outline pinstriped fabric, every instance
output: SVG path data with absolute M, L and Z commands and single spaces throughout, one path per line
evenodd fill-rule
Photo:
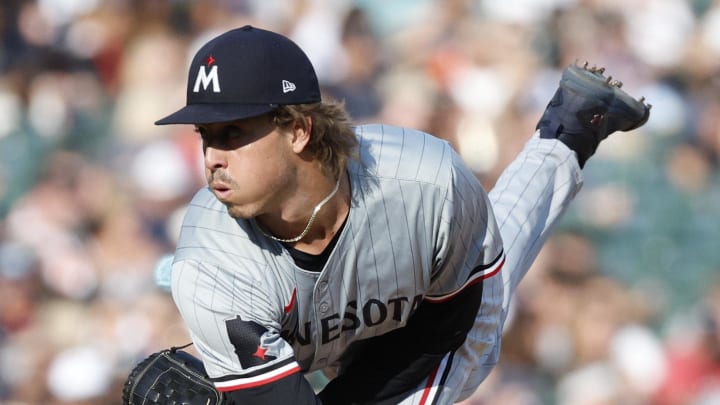
M 360 144 L 360 159 L 350 163 L 348 171 L 352 193 L 351 209 L 343 231 L 322 273 L 307 272 L 295 266 L 290 256 L 281 245 L 264 237 L 252 220 L 233 220 L 208 190 L 201 190 L 190 204 L 178 243 L 173 270 L 173 297 L 190 330 L 210 376 L 220 381 L 241 384 L 242 379 L 252 377 L 253 385 L 268 381 L 293 359 L 306 371 L 337 365 L 346 348 L 356 341 L 380 335 L 402 326 L 425 295 L 450 294 L 464 284 L 474 267 L 488 264 L 497 257 L 502 248 L 487 197 L 477 181 L 446 142 L 417 131 L 381 125 L 368 125 L 356 128 Z M 247 368 L 239 360 L 223 324 L 237 318 L 260 325 L 268 331 L 259 338 L 269 361 Z
M 503 239 L 507 250 L 519 250 L 526 253 L 522 256 L 522 261 L 510 266 L 517 274 L 511 280 L 513 291 L 536 256 L 552 226 L 540 228 L 532 226 L 534 219 L 539 218 L 537 213 L 546 212 L 544 222 L 551 224 L 561 215 L 582 186 L 581 171 L 572 169 L 579 169 L 574 153 L 561 142 L 535 140 L 528 143 L 528 150 L 520 156 L 519 164 L 512 165 L 504 174 L 490 194 L 491 201 L 496 210 L 503 213 L 499 227 L 504 230 Z M 522 216 L 505 214 L 508 212 L 525 212 L 529 214 Z M 526 239 L 522 232 L 512 230 L 522 229 L 525 233 L 532 232 L 532 236 Z M 533 199 L 528 196 L 548 196 L 546 197 Z M 522 249 L 515 248 L 515 244 L 522 244 Z
M 504 300 L 499 305 L 501 325 L 505 322 L 515 288 L 525 274 L 557 222 L 582 186 L 582 173 L 573 152 L 559 141 L 539 138 L 535 136 L 529 140 L 521 153 L 502 174 L 489 196 L 498 220 L 506 255 L 506 262 L 500 275 L 491 279 L 492 288 L 504 291 L 491 296 L 502 296 Z M 476 343 L 484 340 L 483 329 L 476 321 L 476 326 L 469 335 L 456 362 L 458 372 L 452 370 L 447 398 L 442 403 L 449 403 L 468 397 L 487 376 L 499 360 L 501 328 L 496 335 L 498 344 L 492 345 L 484 353 Z M 483 305 L 479 319 L 483 312 L 496 305 Z
M 522 152 L 503 173 L 489 196 L 498 219 L 500 232 L 505 242 L 506 263 L 498 275 L 485 280 L 483 292 L 483 301 L 474 326 L 463 345 L 455 352 L 451 362 L 447 362 L 449 354 L 439 368 L 416 388 L 401 404 L 406 405 L 432 404 L 447 405 L 467 398 L 491 372 L 499 358 L 502 329 L 510 303 L 511 294 L 536 256 L 539 249 L 570 202 L 582 186 L 582 174 L 572 151 L 560 142 L 533 137 Z M 441 381 L 438 376 L 443 370 L 446 378 Z

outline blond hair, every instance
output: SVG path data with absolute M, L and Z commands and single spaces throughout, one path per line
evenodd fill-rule
M 350 117 L 341 103 L 334 101 L 309 104 L 283 105 L 270 113 L 272 122 L 279 127 L 285 127 L 296 122 L 306 130 L 308 122 L 305 117 L 310 117 L 312 124 L 310 139 L 306 148 L 321 165 L 325 172 L 337 178 L 344 172 L 348 160 L 357 157 L 358 142 L 352 127 Z

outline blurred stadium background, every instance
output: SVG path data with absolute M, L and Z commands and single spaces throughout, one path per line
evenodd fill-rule
M 154 127 L 153 121 L 183 105 L 188 60 L 202 42 L 227 29 L 249 24 L 285 33 L 301 45 L 314 62 L 326 96 L 343 100 L 356 122 L 382 122 L 422 129 L 452 142 L 488 189 L 529 137 L 565 66 L 586 60 L 603 66 L 633 94 L 644 95 L 653 106 L 650 123 L 635 132 L 611 136 L 585 168 L 586 185 L 520 288 L 507 329 L 500 366 L 466 404 L 595 404 L 720 405 L 720 172 L 720 0 L 296 0 L 3 0 L 0 6 L 0 404 L 118 404 L 124 378 L 135 363 L 153 351 L 189 341 L 170 297 L 154 288 L 152 269 L 157 259 L 172 250 L 185 203 L 203 182 L 198 139 L 190 126 Z

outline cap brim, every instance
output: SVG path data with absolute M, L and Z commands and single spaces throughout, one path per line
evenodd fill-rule
M 277 107 L 276 105 L 266 104 L 190 104 L 173 113 L 155 122 L 155 125 L 182 124 L 203 124 L 233 121 L 258 116 L 271 111 Z

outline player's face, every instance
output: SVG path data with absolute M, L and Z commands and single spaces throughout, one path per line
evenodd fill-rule
M 268 212 L 278 205 L 284 191 L 290 188 L 292 171 L 291 167 L 292 155 L 289 131 L 279 128 L 272 124 L 269 117 L 267 115 L 231 122 L 196 125 L 202 139 L 206 177 L 210 188 L 218 200 L 226 205 L 231 216 L 238 218 L 249 218 Z

